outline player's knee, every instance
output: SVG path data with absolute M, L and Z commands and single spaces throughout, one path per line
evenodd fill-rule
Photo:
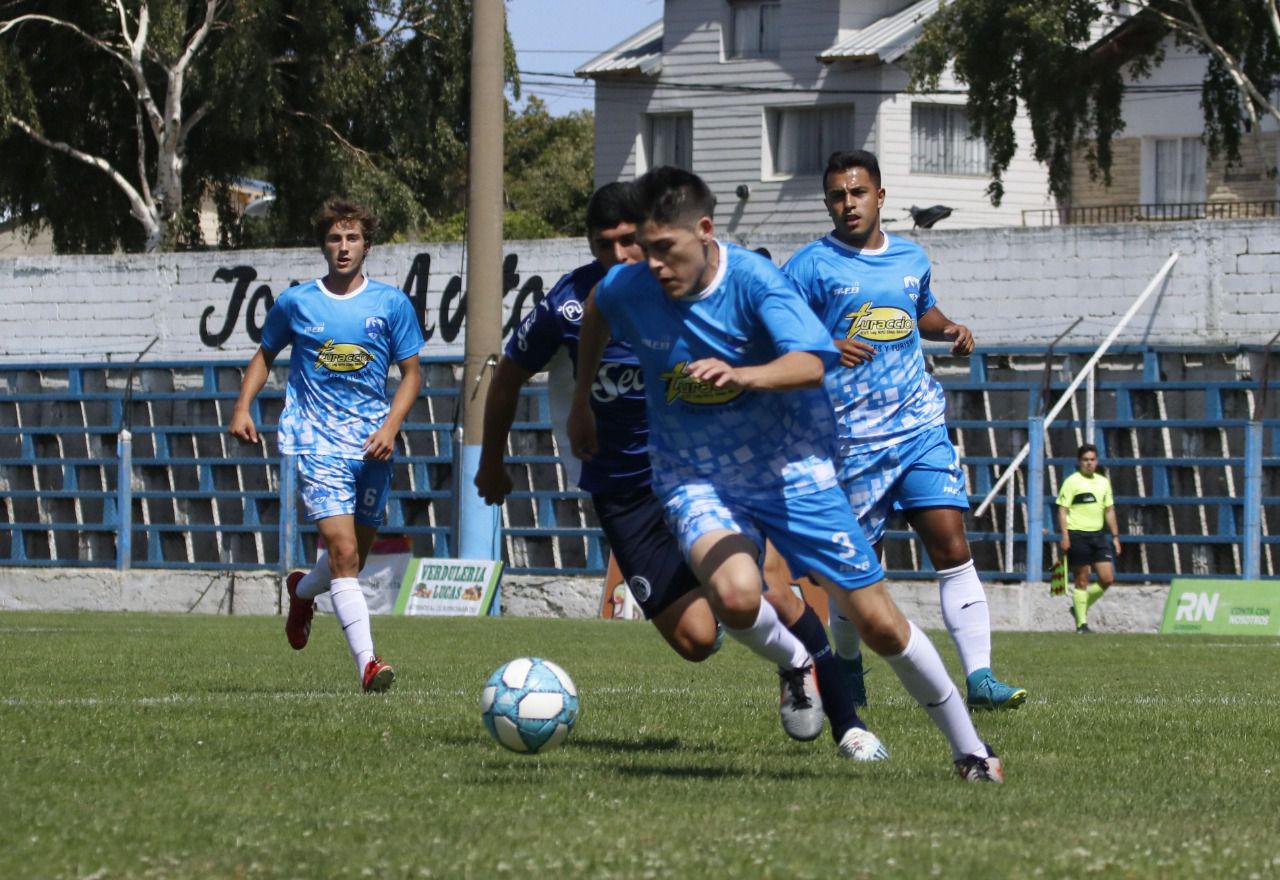
M 863 643 L 880 656 L 894 656 L 906 650 L 910 637 L 909 625 L 904 626 L 896 616 L 886 615 L 876 615 L 859 619 L 857 626 Z
M 356 541 L 353 539 L 349 541 L 341 540 L 328 543 L 327 548 L 329 553 L 330 569 L 337 576 L 351 576 L 359 571 L 360 565 L 360 557 Z M 341 571 L 345 574 L 337 574 Z
M 955 568 L 963 565 L 971 559 L 971 555 L 967 540 L 963 534 L 949 536 L 933 543 L 930 548 L 930 556 L 936 570 L 941 570 Z
M 714 637 L 709 643 L 702 640 L 681 639 L 673 642 L 672 647 L 681 658 L 691 663 L 700 663 L 708 659 L 715 651 L 715 642 Z

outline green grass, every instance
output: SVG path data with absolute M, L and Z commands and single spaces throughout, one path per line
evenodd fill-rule
M 387 696 L 362 696 L 336 625 L 322 617 L 305 652 L 289 651 L 278 619 L 108 614 L 0 613 L 0 877 L 638 877 L 1265 877 L 1280 874 L 1280 646 L 1273 640 L 1144 636 L 996 634 L 997 670 L 1032 693 L 1028 705 L 1016 714 L 978 717 L 979 729 L 1006 758 L 1006 786 L 966 785 L 955 779 L 944 742 L 879 659 L 871 660 L 869 722 L 893 753 L 884 765 L 855 765 L 838 759 L 829 736 L 808 745 L 787 740 L 777 724 L 775 676 L 736 644 L 699 666 L 680 661 L 647 625 L 585 621 L 376 619 L 374 636 L 401 676 Z M 583 698 L 578 727 L 561 750 L 529 758 L 502 751 L 484 732 L 477 707 L 481 685 L 501 662 L 527 653 L 551 657 L 573 674 Z M 953 670 L 950 642 L 933 634 Z

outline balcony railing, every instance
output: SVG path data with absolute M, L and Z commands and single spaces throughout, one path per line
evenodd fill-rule
M 1022 210 L 1022 226 L 1080 225 L 1199 220 L 1204 219 L 1241 219 L 1275 217 L 1280 216 L 1280 200 L 1258 201 L 1204 202 L 1124 204 L 1081 206 L 1066 206 L 1053 209 Z

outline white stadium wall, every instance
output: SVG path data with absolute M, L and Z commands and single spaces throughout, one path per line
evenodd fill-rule
M 933 285 L 947 314 L 969 325 L 982 346 L 1046 344 L 1079 315 L 1086 319 L 1069 339 L 1074 345 L 1101 339 L 1175 248 L 1183 254 L 1168 282 L 1120 340 L 1178 345 L 1233 345 L 1265 342 L 1280 326 L 1280 223 L 1262 220 L 1087 227 L 1009 228 L 914 233 L 934 260 Z M 9 363 L 131 359 L 154 337 L 160 338 L 148 360 L 249 358 L 268 306 L 292 281 L 313 278 L 324 266 L 317 249 L 122 256 L 40 256 L 0 259 L 0 360 Z M 372 276 L 401 286 L 414 297 L 428 339 L 424 355 L 453 355 L 462 353 L 464 254 L 459 244 L 405 244 L 375 248 L 369 262 Z M 564 273 L 588 259 L 584 240 L 558 240 L 506 243 L 503 321 L 508 328 Z M 758 236 L 745 244 L 766 247 L 779 263 L 807 240 L 807 236 Z

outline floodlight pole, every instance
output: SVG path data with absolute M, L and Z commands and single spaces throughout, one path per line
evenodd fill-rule
M 504 6 L 502 0 L 474 0 L 472 29 L 470 150 L 469 154 L 465 362 L 462 387 L 463 439 L 458 490 L 458 551 L 461 559 L 501 559 L 500 528 L 501 507 L 487 505 L 475 487 L 483 436 L 483 408 L 489 381 L 501 342 L 502 310 L 503 129 L 505 111 L 503 97 L 504 45 Z

